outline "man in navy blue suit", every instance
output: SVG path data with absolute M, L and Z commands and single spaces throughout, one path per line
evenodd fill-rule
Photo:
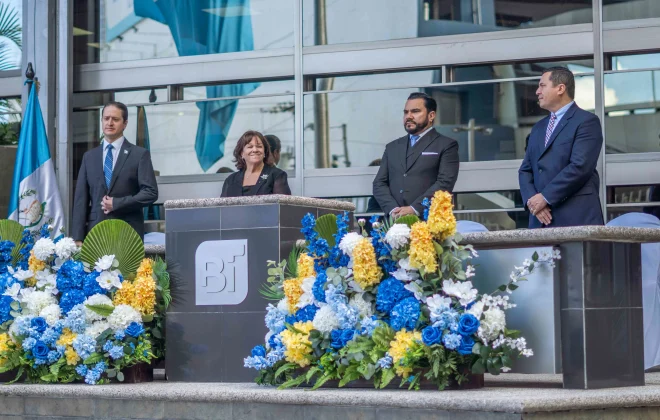
M 601 125 L 597 116 L 578 107 L 574 101 L 575 87 L 574 75 L 567 69 L 562 67 L 553 67 L 544 71 L 536 92 L 541 108 L 548 110 L 551 114 L 539 122 L 533 127 L 523 162 L 519 170 L 519 182 L 523 200 L 530 211 L 529 228 L 574 226 L 583 225 L 603 225 L 603 218 L 599 194 L 599 177 L 596 167 L 603 141 Z

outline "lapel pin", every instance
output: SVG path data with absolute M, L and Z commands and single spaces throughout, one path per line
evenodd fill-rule
M 126 150 L 124 150 L 124 154 L 128 154 L 128 151 Z

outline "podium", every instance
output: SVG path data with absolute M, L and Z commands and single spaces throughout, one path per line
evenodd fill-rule
M 255 372 L 243 367 L 243 360 L 254 346 L 263 343 L 267 329 L 264 323 L 265 309 L 268 303 L 258 292 L 267 277 L 267 260 L 280 261 L 287 258 L 296 241 L 305 238 L 301 232 L 301 220 L 308 212 L 317 217 L 329 213 L 354 212 L 355 206 L 349 202 L 280 195 L 184 200 L 165 201 L 167 263 L 180 274 L 181 284 L 172 293 L 174 297 L 166 318 L 166 344 L 167 348 L 166 369 L 168 380 L 192 382 L 253 382 Z

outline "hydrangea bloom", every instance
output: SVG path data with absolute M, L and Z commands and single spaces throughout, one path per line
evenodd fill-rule
M 80 334 L 74 339 L 73 343 L 73 347 L 76 352 L 83 360 L 89 357 L 95 350 L 95 346 L 96 342 L 93 338 L 89 336 L 84 334 Z
M 267 314 L 265 318 L 265 322 L 268 329 L 275 334 L 280 332 L 285 329 L 285 323 L 286 312 L 282 311 L 276 307 L 271 304 L 267 308 Z
M 50 305 L 57 304 L 57 299 L 50 293 L 43 291 L 34 291 L 25 296 L 23 301 L 26 305 L 26 309 L 28 314 L 34 315 L 38 315 L 42 310 Z
M 398 249 L 408 244 L 410 236 L 411 229 L 406 224 L 400 223 L 395 223 L 387 232 L 385 236 L 385 240 L 389 246 L 393 249 Z
M 63 293 L 60 299 L 60 306 L 64 314 L 68 314 L 71 309 L 75 306 L 84 302 L 85 300 L 85 296 L 81 290 L 76 289 L 72 289 Z
M 56 243 L 55 248 L 55 252 L 57 256 L 63 260 L 70 258 L 77 249 L 75 242 L 72 238 L 68 237 L 64 237 Z
M 138 313 L 135 309 L 128 305 L 119 305 L 115 307 L 113 312 L 107 319 L 112 329 L 116 331 L 119 330 L 125 330 L 127 326 L 133 322 L 142 322 L 142 318 L 139 312 Z
M 420 315 L 420 303 L 413 297 L 409 297 L 396 304 L 390 313 L 390 324 L 393 329 L 397 331 L 404 328 L 408 330 L 414 330 Z
M 331 306 L 329 305 L 323 305 L 317 312 L 314 317 L 313 322 L 314 329 L 324 333 L 328 333 L 335 329 L 339 328 L 339 321 Z
M 383 313 L 389 313 L 396 304 L 402 300 L 413 296 L 413 293 L 405 289 L 405 284 L 391 276 L 379 284 L 376 299 L 376 309 Z
M 49 238 L 43 237 L 37 240 L 32 249 L 34 253 L 35 258 L 41 261 L 47 261 L 52 255 L 55 251 L 55 245 L 53 241 Z
M 51 304 L 47 306 L 40 311 L 39 316 L 44 318 L 49 325 L 52 326 L 60 320 L 61 315 L 61 311 L 59 305 L 55 303 L 56 304 Z
M 325 285 L 327 281 L 327 275 L 324 271 L 320 273 L 318 273 L 313 287 L 313 292 L 314 298 L 317 302 L 324 303 L 326 302 L 325 295 Z
M 339 244 L 339 248 L 343 253 L 352 258 L 354 250 L 358 243 L 363 239 L 362 235 L 355 232 L 351 232 L 344 235 Z
M 112 300 L 107 296 L 103 294 L 96 294 L 87 298 L 84 302 L 85 308 L 84 306 L 85 315 L 87 322 L 92 322 L 102 320 L 103 316 L 92 310 L 87 307 L 87 305 L 94 306 L 101 305 L 114 306 Z

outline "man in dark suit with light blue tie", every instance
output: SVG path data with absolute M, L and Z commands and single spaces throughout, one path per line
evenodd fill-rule
M 458 177 L 459 165 L 458 145 L 457 141 L 440 134 L 433 128 L 437 107 L 436 101 L 425 93 L 415 92 L 409 96 L 404 109 L 403 122 L 407 135 L 387 144 L 378 172 L 373 182 L 373 194 L 384 213 L 395 218 L 411 214 L 423 215 L 422 201 L 426 198 L 431 198 L 437 190 L 452 191 Z
M 104 137 L 102 144 L 84 154 L 76 185 L 74 201 L 71 235 L 76 242 L 81 242 L 89 231 L 98 223 L 107 219 L 119 219 L 128 223 L 140 236 L 144 238 L 144 224 L 143 207 L 153 204 L 158 199 L 158 189 L 149 151 L 128 142 L 123 135 L 128 121 L 128 109 L 122 102 L 109 102 L 102 110 L 102 122 Z
M 519 182 L 523 200 L 530 211 L 529 228 L 574 226 L 585 225 L 603 225 L 603 217 L 599 193 L 600 182 L 596 166 L 603 143 L 602 128 L 597 116 L 578 107 L 574 101 L 575 91 L 575 82 L 573 74 L 567 69 L 562 67 L 554 67 L 548 69 L 543 73 L 536 92 L 541 108 L 548 110 L 551 114 L 539 122 L 533 127 L 524 159 L 519 171 Z

